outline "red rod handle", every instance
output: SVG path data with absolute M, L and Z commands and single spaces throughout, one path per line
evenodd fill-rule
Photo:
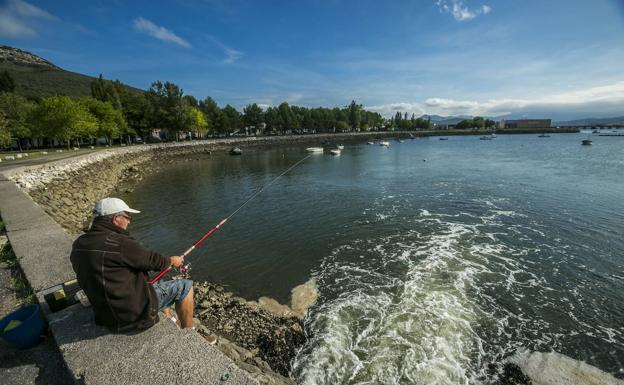
M 182 254 L 181 257 L 184 258 L 189 254 L 201 243 L 215 232 L 221 226 L 226 222 L 228 218 L 226 218 L 221 221 L 214 227 L 206 233 L 197 241 Z M 170 271 L 172 267 L 169 266 L 163 270 L 148 283 L 152 284 L 152 285 L 165 275 L 166 273 Z

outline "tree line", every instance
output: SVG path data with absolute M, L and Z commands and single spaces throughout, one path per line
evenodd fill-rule
M 84 144 L 95 144 L 100 137 L 107 144 L 124 141 L 129 142 L 134 138 L 150 139 L 157 135 L 163 140 L 178 140 L 182 138 L 202 138 L 208 135 L 221 136 L 236 134 L 285 134 L 322 133 L 395 129 L 407 130 L 426 129 L 430 127 L 430 121 L 400 113 L 390 119 L 384 119 L 379 113 L 368 111 L 355 101 L 342 108 L 312 108 L 290 105 L 286 102 L 263 109 L 255 103 L 249 104 L 240 111 L 228 104 L 221 107 L 209 96 L 200 101 L 191 95 L 185 95 L 182 89 L 174 83 L 157 81 L 146 91 L 131 88 L 118 81 L 107 80 L 101 75 L 91 83 L 91 95 L 74 99 L 67 96 L 57 95 L 35 100 L 27 99 L 15 93 L 15 85 L 9 74 L 5 71 L 0 74 L 0 148 L 6 148 L 15 143 L 20 151 L 25 147 L 39 147 L 63 144 L 68 147 Z

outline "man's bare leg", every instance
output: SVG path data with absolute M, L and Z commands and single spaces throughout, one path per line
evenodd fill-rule
M 194 298 L 193 288 L 191 288 L 187 296 L 183 299 L 181 303 L 175 305 L 176 311 L 182 328 L 189 328 L 193 326 L 193 322 Z

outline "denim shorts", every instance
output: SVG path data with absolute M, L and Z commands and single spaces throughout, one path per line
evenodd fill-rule
M 181 303 L 186 297 L 194 284 L 191 280 L 181 279 L 177 280 L 161 281 L 154 284 L 153 287 L 157 295 L 159 303 L 159 310 L 171 306 L 171 305 Z

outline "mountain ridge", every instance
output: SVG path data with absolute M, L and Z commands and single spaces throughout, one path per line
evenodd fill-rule
M 47 60 L 29 52 L 18 48 L 2 45 L 0 49 L 0 71 L 7 71 L 14 81 L 15 85 L 15 93 L 30 99 L 38 99 L 58 95 L 65 95 L 74 98 L 85 96 L 91 96 L 91 82 L 97 78 L 90 76 L 65 70 Z M 143 92 L 143 91 L 124 84 L 129 89 L 135 92 Z

